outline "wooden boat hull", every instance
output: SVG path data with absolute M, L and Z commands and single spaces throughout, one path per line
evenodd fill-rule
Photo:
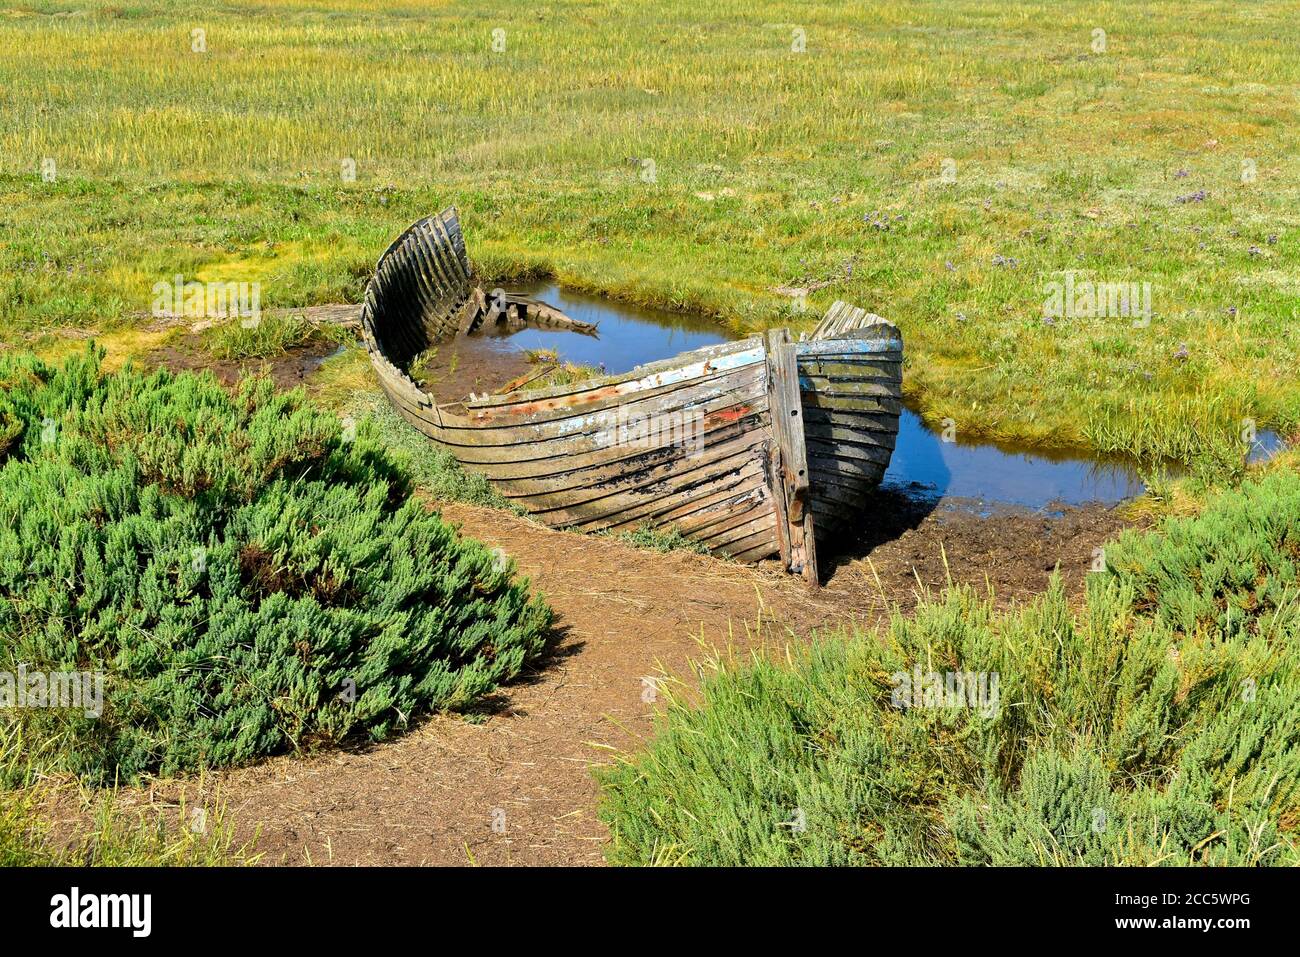
M 870 496 L 886 473 L 896 441 L 901 411 L 902 340 L 895 326 L 862 310 L 837 301 L 809 340 L 796 345 L 807 454 L 812 478 L 812 503 L 820 536 L 830 536 L 846 524 L 859 525 Z
M 382 257 L 362 308 L 363 335 L 382 388 L 399 413 L 428 437 L 449 449 L 462 466 L 485 475 L 502 494 L 548 525 L 587 531 L 672 527 L 718 554 L 750 562 L 779 555 L 791 571 L 815 577 L 815 537 L 838 523 L 860 519 L 869 494 L 885 471 L 898 427 L 902 343 L 893 325 L 838 303 L 810 340 L 795 343 L 786 330 L 690 352 L 615 375 L 565 385 L 439 404 L 406 374 L 411 361 L 430 344 L 482 321 L 483 297 L 474 285 L 454 209 L 413 225 Z

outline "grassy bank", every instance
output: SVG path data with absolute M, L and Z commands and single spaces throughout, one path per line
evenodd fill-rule
M 675 685 L 646 750 L 604 770 L 601 815 L 611 829 L 610 860 L 629 864 L 911 864 L 1079 865 L 1300 864 L 1300 669 L 1300 608 L 1296 590 L 1300 516 L 1300 474 L 1282 470 L 1217 498 L 1197 517 L 1166 520 L 1155 532 L 1127 532 L 1104 550 L 1105 570 L 1091 577 L 1083 607 L 1073 608 L 1058 584 L 1029 606 L 1004 613 L 966 588 L 923 604 L 913 617 L 896 617 L 884 634 L 838 634 L 748 664 L 717 660 L 706 668 L 700 707 Z
M 145 0 L 127 5 L 15 2 L 0 18 L 0 197 L 10 241 L 0 249 L 0 336 L 39 340 L 56 329 L 132 325 L 160 279 L 260 282 L 267 307 L 357 299 L 377 255 L 408 222 L 451 201 L 461 205 L 477 266 L 492 279 L 546 272 L 573 286 L 706 313 L 742 328 L 809 320 L 777 286 L 810 288 L 810 313 L 844 297 L 899 321 L 908 339 L 906 386 L 933 419 L 948 417 L 965 433 L 1190 457 L 1234 443 L 1246 419 L 1290 433 L 1300 427 L 1297 338 L 1288 334 L 1300 292 L 1299 134 L 1291 122 L 1300 88 L 1300 47 L 1286 3 L 1153 3 L 1138 17 L 1122 4 L 1040 3 L 849 4 L 838 6 L 652 3 L 629 21 L 614 3 L 495 4 L 470 12 L 443 5 L 349 0 L 211 5 Z M 1068 269 L 1081 281 L 1150 283 L 1151 324 L 1116 315 L 1043 320 L 1043 302 Z

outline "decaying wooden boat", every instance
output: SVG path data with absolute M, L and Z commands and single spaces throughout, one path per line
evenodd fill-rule
M 550 306 L 520 297 L 485 296 L 472 275 L 455 209 L 414 223 L 382 256 L 366 293 L 361 319 L 365 342 L 384 391 L 400 414 L 431 439 L 450 449 L 462 466 L 484 474 L 503 494 L 548 525 L 592 531 L 671 526 L 717 553 L 748 562 L 779 556 L 789 570 L 816 581 L 816 539 L 846 523 L 858 524 L 893 451 L 901 408 L 902 340 L 894 324 L 837 301 L 811 335 L 796 342 L 787 329 L 686 353 L 617 374 L 549 388 L 521 389 L 440 404 L 409 376 L 410 365 L 420 353 L 443 338 L 472 333 L 505 322 L 532 322 L 585 331 Z

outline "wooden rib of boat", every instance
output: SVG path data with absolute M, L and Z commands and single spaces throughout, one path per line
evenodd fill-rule
M 502 494 L 550 526 L 589 530 L 629 531 L 645 525 L 675 529 L 719 554 L 750 562 L 778 556 L 789 570 L 816 581 L 816 539 L 845 523 L 859 523 L 893 451 L 901 406 L 902 340 L 894 324 L 838 301 L 808 338 L 796 342 L 787 329 L 678 355 L 619 374 L 543 388 L 524 388 L 440 404 L 409 376 L 410 363 L 434 342 L 503 321 L 533 321 L 562 328 L 581 327 L 544 304 L 518 297 L 485 296 L 473 278 L 456 212 L 451 209 L 413 224 L 384 254 L 366 291 L 361 317 L 364 340 L 382 387 L 397 411 L 430 439 L 448 448 L 463 466 L 486 476 Z

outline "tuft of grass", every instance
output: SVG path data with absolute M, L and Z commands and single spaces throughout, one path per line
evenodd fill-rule
M 59 742 L 49 739 L 34 741 L 26 736 L 20 722 L 1 722 L 0 727 L 0 867 L 27 866 L 215 866 L 256 864 L 255 840 L 238 844 L 225 805 L 190 809 L 184 803 L 170 816 L 159 809 L 130 812 L 120 807 L 113 788 L 94 790 L 49 779 L 44 773 L 48 756 L 60 748 Z M 71 833 L 57 833 L 49 818 L 49 810 L 57 801 L 67 805 L 71 799 L 80 805 L 80 827 Z
M 580 383 L 604 375 L 600 367 L 575 363 L 565 362 L 556 365 L 542 375 L 528 383 L 526 388 L 532 389 Z
M 559 356 L 558 351 L 554 348 L 536 348 L 534 349 L 525 349 L 524 354 L 525 360 L 531 364 L 559 364 Z
M 1126 534 L 1105 549 L 1106 571 L 1091 576 L 1081 608 L 1070 603 L 1058 577 L 1035 602 L 1006 612 L 965 587 L 925 600 L 911 618 L 897 613 L 881 635 L 854 629 L 820 635 L 812 644 L 740 663 L 715 657 L 702 664 L 699 703 L 670 682 L 650 745 L 597 772 L 603 791 L 599 813 L 610 829 L 609 860 L 622 864 L 769 865 L 1300 865 L 1300 557 L 1300 473 L 1280 471 L 1213 499 L 1198 517 L 1166 520 L 1156 531 Z
M 218 359 L 233 361 L 273 358 L 313 343 L 342 344 L 351 338 L 350 332 L 337 326 L 313 324 L 299 316 L 280 315 L 251 319 L 236 319 L 223 322 L 205 331 L 204 343 L 209 352 Z
M 674 551 L 684 551 L 702 554 L 710 554 L 707 546 L 684 535 L 676 526 L 659 527 L 643 523 L 631 532 L 612 533 L 618 540 L 635 547 L 662 553 Z
M 382 446 L 408 469 L 415 487 L 435 500 L 461 502 L 524 514 L 523 509 L 513 505 L 482 475 L 465 470 L 448 449 L 433 442 L 403 419 L 381 395 L 365 392 L 355 394 L 346 407 L 348 415 L 360 419 L 364 418 L 372 425 Z

